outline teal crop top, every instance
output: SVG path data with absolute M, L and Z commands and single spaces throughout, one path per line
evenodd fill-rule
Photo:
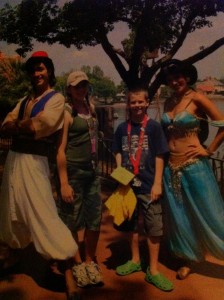
M 164 128 L 168 128 L 170 127 L 183 129 L 187 130 L 188 129 L 192 129 L 199 128 L 200 124 L 200 121 L 195 116 L 188 112 L 189 111 L 183 110 L 185 111 L 180 112 L 177 114 L 175 116 L 172 120 L 167 113 L 164 113 L 161 118 L 161 123 Z

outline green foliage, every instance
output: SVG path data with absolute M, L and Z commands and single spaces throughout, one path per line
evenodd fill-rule
M 127 90 L 127 86 L 122 80 L 119 85 L 117 87 L 117 92 L 120 93 L 128 91 Z
M 75 0 L 67 2 L 62 6 L 57 6 L 57 1 L 51 0 L 24 0 L 16 6 L 7 5 L 0 10 L 0 40 L 18 44 L 17 52 L 22 56 L 33 48 L 33 41 L 46 42 L 50 44 L 59 43 L 67 47 L 73 46 L 79 49 L 86 45 L 93 46 L 100 44 L 111 60 L 122 79 L 128 87 L 138 84 L 150 86 L 149 91 L 152 98 L 160 83 L 160 78 L 155 76 L 163 64 L 175 56 L 189 34 L 206 26 L 211 27 L 212 23 L 208 18 L 224 12 L 224 0 L 218 0 L 104 0 Z M 117 49 L 109 42 L 108 35 L 119 21 L 126 23 L 130 31 L 127 37 L 123 39 L 121 48 Z M 188 63 L 195 63 L 213 52 L 224 44 L 224 37 L 221 38 L 206 48 L 201 48 L 198 53 L 183 60 Z M 159 54 L 152 57 L 151 52 Z
M 30 88 L 30 84 L 28 79 L 24 70 L 24 64 L 19 57 L 13 57 L 9 58 L 0 58 L 0 88 L 1 92 L 0 97 L 0 108 L 1 112 L 0 116 L 1 120 L 9 110 L 16 104 L 18 100 L 25 96 L 27 92 Z
M 90 81 L 91 85 L 91 95 L 95 97 L 103 98 L 107 98 L 110 97 L 114 98 L 117 92 L 117 88 L 114 82 L 109 78 L 105 76 L 103 70 L 98 66 L 93 66 L 93 68 L 85 65 L 81 67 L 81 70 L 86 73 Z M 55 88 L 57 90 L 64 94 L 66 97 L 66 81 L 69 74 L 69 73 L 73 71 L 72 69 L 70 72 L 67 72 L 57 77 L 57 82 Z
M 55 90 L 61 93 L 65 96 L 66 96 L 66 82 L 68 75 L 67 73 L 60 76 L 57 76 L 56 79 L 56 84 L 54 88 L 55 88 Z
M 24 64 L 19 57 L 8 57 L 0 60 L 0 88 L 1 92 L 0 97 L 0 120 L 3 120 L 6 115 L 18 101 L 20 99 L 24 97 L 31 89 L 31 85 L 24 68 Z M 88 76 L 90 80 L 93 89 L 92 94 L 94 96 L 106 98 L 111 97 L 115 97 L 117 89 L 113 81 L 109 78 L 104 76 L 104 74 L 100 67 L 96 66 L 92 68 L 88 66 L 83 66 L 82 69 Z M 57 81 L 55 86 L 55 90 L 59 91 L 66 97 L 66 81 L 70 72 L 57 77 Z
M 87 76 L 88 76 L 91 83 L 92 89 L 92 95 L 94 96 L 106 98 L 111 97 L 115 97 L 117 90 L 115 85 L 113 81 L 109 78 L 104 76 L 104 73 L 102 69 L 98 66 L 94 66 L 92 69 L 88 66 L 83 66 L 82 69 L 82 71 L 86 72 Z

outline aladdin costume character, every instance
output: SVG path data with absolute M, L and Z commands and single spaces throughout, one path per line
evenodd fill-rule
M 33 86 L 33 95 L 29 95 L 19 101 L 15 107 L 6 117 L 2 125 L 1 134 L 12 135 L 13 139 L 5 164 L 1 188 L 0 201 L 0 244 L 9 246 L 9 249 L 22 249 L 28 246 L 32 241 L 37 252 L 47 259 L 54 259 L 63 262 L 73 257 L 77 250 L 77 245 L 67 227 L 62 221 L 58 215 L 55 201 L 53 197 L 49 170 L 48 157 L 53 155 L 53 146 L 58 131 L 62 128 L 63 124 L 64 97 L 59 93 L 55 92 L 52 87 L 55 83 L 54 68 L 53 63 L 45 51 L 39 51 L 34 53 L 27 61 L 25 66 Z

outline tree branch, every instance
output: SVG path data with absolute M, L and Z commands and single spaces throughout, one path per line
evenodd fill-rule
M 102 29 L 99 29 L 98 34 L 99 32 L 100 39 L 100 43 L 102 47 L 106 53 L 110 58 L 116 69 L 124 82 L 127 82 L 128 80 L 128 75 L 126 70 L 124 66 L 114 50 L 113 46 L 110 43 L 106 35 Z
M 213 44 L 199 52 L 188 58 L 184 60 L 183 61 L 183 62 L 191 64 L 193 64 L 203 59 L 215 51 L 219 48 L 224 45 L 224 37 L 223 37 L 213 43 Z M 165 61 L 166 61 L 172 58 L 168 55 L 169 56 L 165 56 L 159 61 L 157 61 L 155 65 L 147 70 L 145 76 L 148 78 L 144 80 L 149 80 L 149 77 L 154 73 L 159 70 L 159 69 Z M 159 74 L 158 74 L 155 79 L 150 86 L 149 93 L 149 98 L 151 101 L 153 97 L 159 87 L 161 83 L 160 77 Z M 154 70 L 150 69 L 153 68 Z
M 190 15 L 192 16 L 189 16 L 185 23 L 179 36 L 176 41 L 176 42 L 171 50 L 172 51 L 169 51 L 170 56 L 173 57 L 181 47 L 187 36 L 187 35 L 190 31 L 191 26 L 192 22 L 192 20 L 196 17 L 192 15 L 194 14 Z
M 182 61 L 185 61 L 183 62 L 194 64 L 194 63 L 203 59 L 215 51 L 219 48 L 224 45 L 224 37 L 222 37 L 214 42 L 213 44 L 199 52 L 188 58 Z
M 134 40 L 133 49 L 130 61 L 130 72 L 132 72 L 136 74 L 138 73 L 139 65 L 142 54 L 144 51 L 145 46 L 144 31 L 144 23 L 146 23 L 146 14 L 147 13 L 143 14 L 142 19 L 139 24 L 138 28 L 136 30 L 136 37 Z
M 127 58 L 125 52 L 119 48 L 116 48 L 112 46 L 113 49 L 115 53 L 116 53 L 121 56 L 121 57 L 127 61 Z

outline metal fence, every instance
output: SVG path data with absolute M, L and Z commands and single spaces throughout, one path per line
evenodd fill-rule
M 115 160 L 111 151 L 112 141 L 111 139 L 101 139 L 99 142 L 99 162 L 100 174 L 105 178 L 109 178 L 112 171 L 115 167 Z M 224 159 L 214 158 L 216 157 L 211 157 L 210 159 L 213 170 L 218 183 L 223 197 L 224 197 Z
M 220 188 L 222 196 L 224 197 L 224 159 L 214 158 L 213 157 L 209 160 L 211 160 L 212 167 L 216 178 Z
M 100 175 L 104 178 L 110 178 L 111 173 L 115 167 L 115 159 L 111 151 L 112 141 L 111 139 L 109 139 L 103 138 L 99 140 L 99 167 Z M 213 170 L 223 196 L 224 198 L 224 160 L 219 158 L 211 157 L 210 159 Z M 4 164 L 4 160 L 7 152 L 9 150 L 11 143 L 11 139 L 1 139 L 0 137 L 0 165 Z

